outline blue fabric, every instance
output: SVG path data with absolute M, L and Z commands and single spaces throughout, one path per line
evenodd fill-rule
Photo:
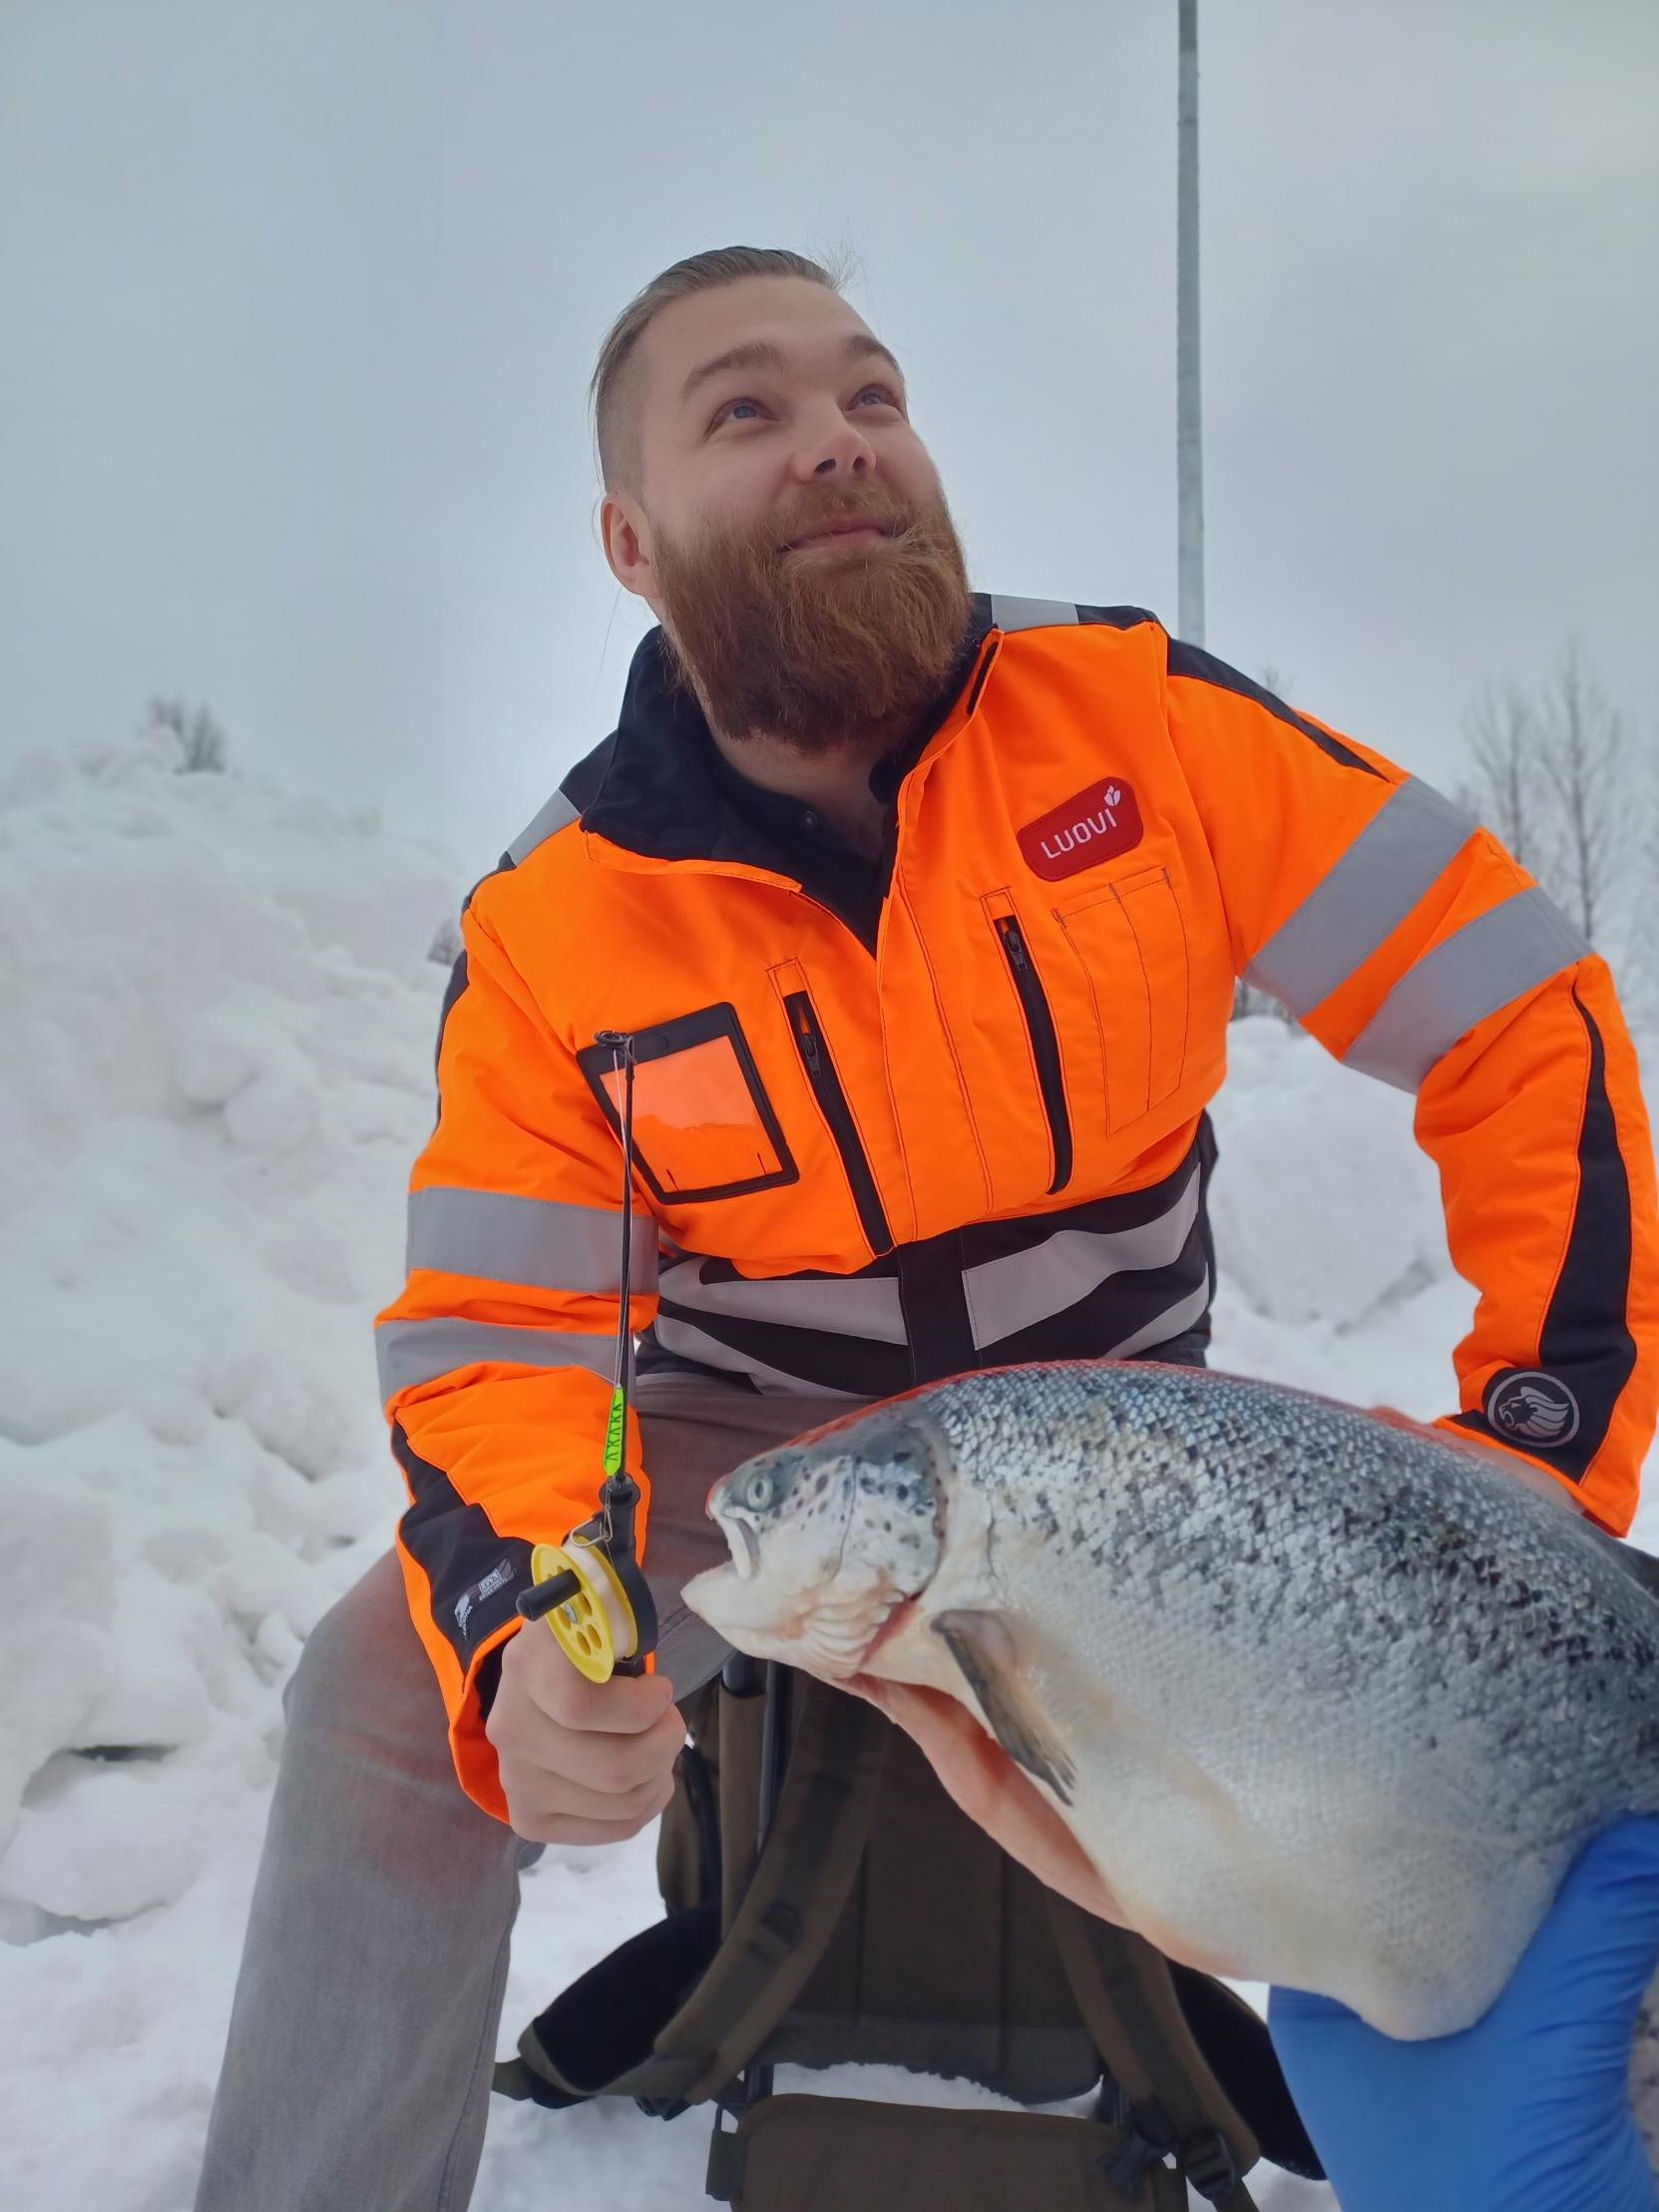
M 1270 1992 L 1269 2025 L 1288 2083 L 1345 2212 L 1656 2212 L 1659 2192 L 1631 2111 L 1628 2078 L 1637 2009 L 1659 1963 L 1659 1818 L 1626 1818 L 1582 1850 L 1507 1986 L 1480 2020 L 1457 2034 L 1422 2041 L 1391 2040 L 1332 1999 L 1278 1987 Z

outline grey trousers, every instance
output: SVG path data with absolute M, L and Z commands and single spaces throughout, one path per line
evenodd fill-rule
M 439 1685 L 412 1622 L 395 1553 L 389 1549 L 318 1623 L 283 1694 L 286 1728 L 196 2201 L 196 2212 L 450 2212 L 468 2205 L 482 2151 L 521 1870 L 542 1853 L 465 1797 L 454 1772 Z M 727 1554 L 702 1506 L 709 1484 L 747 1458 L 859 1404 L 846 1398 L 764 1396 L 702 1378 L 645 1374 L 635 1384 L 644 1463 L 653 1484 L 646 1563 L 660 1618 L 657 1664 L 685 1697 L 721 1666 L 727 1647 L 678 1601 L 684 1580 Z

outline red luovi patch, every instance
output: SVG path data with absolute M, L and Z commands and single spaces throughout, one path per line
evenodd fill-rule
M 1119 777 L 1100 778 L 1018 832 L 1020 847 L 1033 872 L 1047 880 L 1058 880 L 1128 851 L 1141 840 L 1143 829 L 1133 789 Z

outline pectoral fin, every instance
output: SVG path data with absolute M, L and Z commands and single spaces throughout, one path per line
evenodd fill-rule
M 1014 1640 L 1004 1619 L 995 1612 L 956 1608 L 937 1615 L 930 1625 L 947 1645 L 973 1691 L 991 1731 L 1012 1760 L 1047 1785 L 1063 1803 L 1070 1805 L 1076 1769 L 1055 1741 L 1020 1680 Z

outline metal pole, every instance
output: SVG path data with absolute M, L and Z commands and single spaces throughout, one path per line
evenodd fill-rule
M 1197 0 L 1179 0 L 1177 339 L 1178 585 L 1178 635 L 1200 647 L 1204 638 L 1204 588 L 1200 371 L 1197 25 Z

